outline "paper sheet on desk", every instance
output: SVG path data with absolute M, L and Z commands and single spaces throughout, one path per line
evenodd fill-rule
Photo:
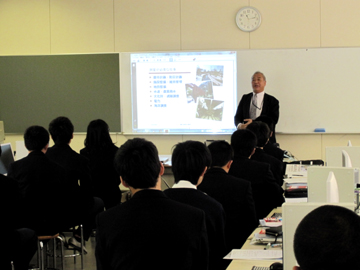
M 282 257 L 282 250 L 280 249 L 259 250 L 255 250 L 249 249 L 251 250 L 241 249 L 233 249 L 228 255 L 223 258 L 225 259 L 229 259 L 233 260 L 240 259 L 254 260 L 254 259 L 258 260 L 262 260 L 271 259 L 271 260 L 276 259 L 281 259 Z
M 288 203 L 294 203 L 307 202 L 308 200 L 308 198 L 307 197 L 293 198 L 286 198 L 285 196 L 285 202 Z
M 265 227 L 275 227 L 282 226 L 282 221 L 272 222 L 267 222 L 265 220 L 263 224 L 260 224 Z
M 299 183 L 307 183 L 307 177 L 302 177 L 298 176 L 300 177 L 293 177 L 285 178 L 284 180 L 285 182 L 290 184 Z

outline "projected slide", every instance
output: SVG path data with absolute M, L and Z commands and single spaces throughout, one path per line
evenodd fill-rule
M 130 55 L 131 69 L 132 113 L 132 133 L 138 133 L 232 133 L 235 129 L 233 120 L 237 105 L 236 72 L 236 52 L 190 52 L 168 53 L 136 53 Z

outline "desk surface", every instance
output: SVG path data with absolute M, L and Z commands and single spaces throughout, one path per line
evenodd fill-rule
M 228 267 L 227 270 L 251 270 L 253 266 L 265 266 L 269 267 L 273 262 L 279 262 L 279 260 L 232 260 L 232 261 Z M 256 249 L 260 250 L 264 249 L 265 245 L 250 245 L 251 240 L 253 237 L 255 233 L 259 232 L 262 228 L 256 228 L 252 234 L 249 237 L 242 247 L 242 249 Z M 280 207 L 275 209 L 267 216 L 269 217 L 273 215 L 273 213 L 280 213 L 282 212 Z

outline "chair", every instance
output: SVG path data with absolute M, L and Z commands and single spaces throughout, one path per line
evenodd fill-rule
M 48 243 L 50 240 L 54 240 L 53 259 L 53 268 L 56 268 L 56 256 L 57 258 L 56 251 L 56 240 L 57 238 L 60 242 L 61 247 L 62 269 L 64 268 L 64 244 L 63 240 L 60 236 L 58 232 L 57 234 L 54 235 L 38 236 L 38 249 L 37 256 L 38 264 L 38 268 L 32 268 L 31 270 L 39 269 L 40 270 L 44 270 L 45 268 L 45 262 L 44 245 L 45 243 L 46 253 L 47 255 L 48 253 Z
M 84 247 L 84 241 L 83 230 L 83 226 L 84 225 L 80 224 L 81 240 L 81 249 L 79 252 L 78 250 L 74 248 L 74 250 L 73 254 L 65 255 L 63 256 L 66 258 L 73 257 L 74 259 L 74 264 L 76 264 L 76 258 L 77 256 L 81 256 L 81 269 L 83 269 L 83 263 Z M 74 227 L 73 229 L 75 229 Z
M 53 257 L 53 268 L 56 268 L 56 260 L 59 256 L 61 258 L 62 269 L 64 269 L 65 263 L 65 258 L 69 258 L 74 257 L 74 264 L 76 264 L 76 257 L 81 255 L 81 269 L 85 269 L 83 268 L 84 262 L 83 264 L 84 246 L 83 227 L 84 226 L 80 225 L 81 237 L 81 251 L 74 249 L 73 254 L 69 254 L 65 255 L 65 249 L 64 247 L 65 243 L 65 239 L 59 233 L 51 236 L 38 236 L 38 268 L 28 270 L 36 270 L 34 269 L 45 270 L 45 255 L 47 259 L 47 265 L 49 265 L 49 257 Z M 57 254 L 56 250 L 57 246 L 57 239 L 60 244 L 60 255 Z M 53 248 L 51 251 L 49 248 L 49 240 L 53 240 Z M 45 247 L 45 252 L 43 251 Z

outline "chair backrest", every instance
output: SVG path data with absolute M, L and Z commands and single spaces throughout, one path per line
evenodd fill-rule
M 343 157 L 343 151 L 344 151 L 349 155 L 353 167 L 360 167 L 360 146 L 342 146 L 338 147 L 326 147 L 326 165 L 329 166 L 338 167 L 342 167 L 344 166 Z
M 323 203 L 327 202 L 327 181 L 329 173 L 333 172 L 337 182 L 339 193 L 339 202 L 348 203 L 354 203 L 354 190 L 357 179 L 359 177 L 358 168 L 329 167 L 317 166 L 310 166 L 307 170 L 308 196 L 308 202 L 318 202 Z
M 0 145 L 1 149 L 0 164 L 0 173 L 6 175 L 8 172 L 9 167 L 12 162 L 14 162 L 14 153 L 12 149 L 12 147 L 10 143 L 5 143 L 7 144 L 2 144 Z

